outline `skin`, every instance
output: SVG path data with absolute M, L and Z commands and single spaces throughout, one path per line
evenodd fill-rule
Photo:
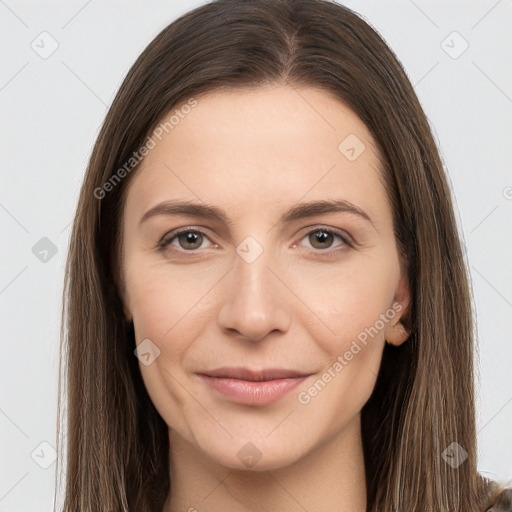
M 172 493 L 166 502 L 165 511 L 365 511 L 366 497 L 360 414 L 374 387 L 385 341 L 398 346 L 408 338 L 401 321 L 409 305 L 409 292 L 393 232 L 392 210 L 382 183 L 375 146 L 366 125 L 340 101 L 321 89 L 279 85 L 259 89 L 215 92 L 197 98 L 199 104 L 147 154 L 130 186 L 123 215 L 122 288 L 126 319 L 133 320 L 137 345 L 148 338 L 161 352 L 151 364 L 139 364 L 149 396 L 169 427 Z M 313 375 L 278 401 L 266 406 L 239 405 L 213 392 L 195 373 L 224 366 L 296 369 Z M 179 199 L 214 205 L 225 210 L 230 225 L 211 219 L 159 214 L 140 222 L 145 213 L 160 202 Z M 348 351 L 356 337 L 375 324 L 381 314 L 391 310 L 396 314 L 349 360 L 307 404 L 298 399 Z M 346 199 L 367 213 L 371 221 L 351 212 L 324 213 L 282 224 L 279 216 L 299 203 L 327 199 Z M 337 147 L 350 134 L 355 134 L 366 149 L 352 162 Z M 236 250 L 248 235 L 254 238 L 264 251 L 250 264 Z M 172 244 L 160 250 L 157 242 L 168 233 L 184 226 L 204 232 L 195 240 L 168 236 Z M 262 457 L 250 468 L 236 454 L 249 442 Z M 321 241 L 322 227 L 350 235 L 352 247 L 335 234 Z

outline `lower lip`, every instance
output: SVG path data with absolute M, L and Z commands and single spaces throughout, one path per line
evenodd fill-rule
M 277 401 L 306 380 L 308 376 L 293 378 L 287 378 L 264 381 L 249 381 L 231 378 L 222 378 L 199 375 L 200 379 L 204 382 L 211 388 L 230 400 L 243 405 L 257 405 L 261 406 L 268 405 Z

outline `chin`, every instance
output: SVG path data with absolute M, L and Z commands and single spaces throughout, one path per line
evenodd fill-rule
M 287 436 L 283 431 L 283 436 L 276 436 L 275 439 L 266 438 L 267 434 L 256 434 L 252 437 L 247 435 L 231 438 L 226 443 L 218 443 L 211 439 L 211 432 L 204 432 L 206 444 L 197 446 L 208 458 L 225 467 L 233 470 L 252 471 L 270 471 L 286 467 L 295 463 L 312 450 L 314 445 L 310 443 L 306 443 L 304 437 Z

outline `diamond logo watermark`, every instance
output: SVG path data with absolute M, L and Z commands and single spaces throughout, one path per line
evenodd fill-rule
M 46 263 L 55 256 L 58 250 L 54 243 L 46 237 L 42 237 L 32 248 L 32 252 L 41 262 Z
M 140 343 L 134 351 L 134 353 L 139 360 L 146 366 L 150 365 L 158 358 L 160 354 L 160 350 L 157 345 L 150 340 L 151 339 L 146 338 Z
M 39 57 L 46 60 L 59 48 L 59 44 L 55 38 L 51 34 L 46 31 L 42 31 L 31 43 L 31 47 L 33 51 L 39 55 Z
M 262 453 L 252 442 L 248 442 L 238 451 L 237 456 L 239 459 L 246 467 L 251 468 L 255 466 L 257 462 L 261 459 Z
M 459 467 L 468 457 L 468 453 L 462 446 L 455 442 L 453 442 L 445 449 L 441 455 L 443 459 L 448 464 L 455 469 Z
M 453 59 L 457 59 L 469 48 L 469 44 L 465 38 L 457 31 L 452 31 L 441 43 L 441 48 Z
M 236 250 L 237 254 L 249 264 L 254 262 L 263 252 L 263 247 L 252 236 L 248 236 L 237 246 Z
M 354 134 L 349 134 L 338 146 L 339 151 L 351 162 L 355 161 L 365 150 L 366 148 L 363 142 Z
M 31 458 L 43 469 L 47 469 L 53 464 L 56 459 L 56 451 L 53 446 L 46 441 L 42 441 L 31 453 Z

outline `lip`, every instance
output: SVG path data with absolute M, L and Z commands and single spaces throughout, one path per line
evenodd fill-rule
M 264 406 L 276 402 L 307 379 L 312 374 L 286 369 L 272 369 L 252 370 L 244 368 L 221 368 L 198 374 L 200 380 L 215 392 L 219 393 L 222 397 L 239 404 L 246 405 Z

